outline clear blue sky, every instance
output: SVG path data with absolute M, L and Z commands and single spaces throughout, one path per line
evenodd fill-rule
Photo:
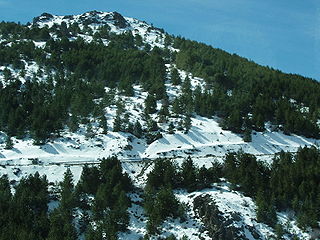
M 171 34 L 180 35 L 193 40 L 204 42 L 213 46 L 248 58 L 262 65 L 267 65 L 285 72 L 300 74 L 320 80 L 320 0 L 207 0 L 98 0 L 87 1 L 81 0 L 57 0 L 53 1 L 39 0 L 0 0 L 0 20 L 25 23 L 44 12 L 61 15 L 77 14 L 92 10 L 107 11 L 117 11 L 123 15 L 137 18 L 146 21 L 164 29 Z

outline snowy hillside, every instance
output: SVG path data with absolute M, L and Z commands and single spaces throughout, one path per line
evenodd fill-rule
M 58 69 L 59 64 L 64 64 L 63 60 L 51 69 L 43 63 L 54 55 L 50 53 L 51 48 L 55 48 L 54 41 L 62 45 L 65 38 L 57 34 L 67 28 L 67 43 L 83 40 L 93 48 L 101 45 L 105 47 L 112 45 L 111 38 L 115 35 L 127 36 L 134 41 L 134 50 L 145 51 L 146 62 L 153 64 L 150 50 L 158 48 L 168 52 L 160 54 L 163 65 L 165 78 L 163 82 L 165 97 L 156 99 L 154 112 L 146 113 L 146 103 L 150 94 L 146 89 L 146 83 L 141 80 L 145 76 L 145 72 L 134 81 L 126 76 L 119 82 L 99 88 L 99 94 L 92 100 L 93 107 L 102 106 L 101 113 L 107 124 L 106 129 L 102 128 L 100 120 L 91 112 L 77 122 L 78 127 L 71 131 L 70 122 L 75 115 L 71 110 L 74 105 L 67 106 L 66 117 L 60 129 L 48 137 L 43 144 L 36 143 L 30 127 L 22 137 L 11 135 L 4 131 L 0 135 L 0 175 L 8 175 L 12 187 L 17 186 L 20 180 L 36 172 L 46 176 L 51 186 L 56 186 L 62 179 L 67 169 L 71 170 L 76 184 L 79 180 L 84 165 L 98 166 L 102 158 L 117 156 L 121 162 L 123 170 L 131 177 L 135 190 L 128 194 L 133 204 L 129 207 L 130 219 L 128 231 L 119 233 L 119 239 L 140 239 L 146 235 L 146 218 L 143 206 L 143 191 L 149 174 L 153 170 L 155 159 L 169 159 L 180 166 L 185 159 L 190 156 L 198 167 L 204 166 L 209 169 L 216 162 L 223 162 L 227 153 L 235 152 L 245 152 L 253 155 L 260 161 L 269 166 L 276 154 L 282 151 L 296 153 L 300 147 L 311 146 L 318 148 L 320 140 L 309 138 L 292 133 L 287 135 L 277 126 L 270 122 L 264 123 L 264 131 L 250 131 L 250 141 L 244 141 L 244 133 L 235 133 L 223 127 L 223 118 L 215 116 L 205 117 L 197 114 L 175 113 L 174 102 L 185 94 L 183 84 L 190 82 L 189 90 L 191 94 L 190 103 L 194 93 L 205 94 L 213 91 L 209 81 L 178 68 L 172 59 L 180 50 L 175 48 L 173 43 L 166 43 L 167 34 L 162 30 L 137 19 L 125 17 L 116 12 L 102 12 L 92 11 L 80 15 L 58 16 L 45 13 L 35 18 L 28 28 L 46 29 L 49 40 L 38 40 L 16 39 L 10 35 L 7 39 L 0 35 L 0 42 L 7 46 L 28 42 L 40 51 L 45 50 L 36 60 L 26 57 L 21 60 L 23 68 L 18 68 L 11 64 L 0 65 L 0 80 L 4 89 L 17 81 L 19 86 L 17 92 L 24 93 L 26 86 L 31 82 L 50 83 L 49 93 L 56 97 L 55 89 L 60 83 L 52 75 L 73 75 L 72 70 Z M 173 234 L 180 238 L 185 236 L 191 239 L 208 239 L 212 238 L 196 205 L 196 201 L 212 200 L 212 206 L 235 231 L 241 231 L 243 239 L 269 239 L 276 236 L 275 229 L 257 221 L 256 212 L 257 207 L 254 199 L 234 190 L 223 177 L 220 183 L 211 184 L 211 187 L 189 193 L 184 190 L 173 190 L 177 199 L 186 206 L 186 221 L 169 218 L 163 224 L 163 231 L 159 236 L 165 238 Z M 277 212 L 278 220 L 286 228 L 282 239 L 290 239 L 294 235 L 301 239 L 309 239 L 310 234 L 297 227 L 296 219 L 287 212 Z M 122 81 L 132 84 L 132 94 L 123 94 L 124 90 L 120 88 Z M 80 85 L 95 82 L 95 78 L 89 80 L 83 76 L 75 75 Z M 115 130 L 115 126 L 120 114 L 125 130 Z M 177 70 L 181 83 L 173 84 L 173 69 Z M 134 134 L 133 126 L 139 122 L 142 134 Z M 185 123 L 187 116 L 191 118 L 190 128 L 182 127 Z M 162 120 L 160 112 L 167 107 L 167 116 Z M 135 73 L 138 62 L 128 61 L 133 68 Z M 232 96 L 232 90 L 226 89 L 226 96 Z M 67 97 L 74 99 L 78 99 L 71 94 Z M 252 121 L 250 112 L 246 118 Z M 18 109 L 22 104 L 17 104 L 13 106 Z M 304 107 L 306 114 L 310 110 Z M 31 99 L 33 104 L 38 99 Z M 291 105 L 298 105 L 294 100 Z M 54 200 L 50 204 L 55 207 Z M 81 67 L 86 67 L 87 62 Z
M 93 129 L 96 134 L 92 137 L 86 137 L 86 131 L 85 126 L 81 127 L 77 133 L 62 132 L 60 137 L 52 140 L 41 146 L 35 146 L 32 139 L 13 139 L 14 147 L 10 150 L 4 149 L 4 135 L 2 139 L 2 147 L 0 151 L 0 175 L 7 174 L 12 183 L 37 172 L 48 177 L 49 182 L 56 183 L 62 180 L 64 172 L 69 168 L 72 172 L 76 182 L 79 178 L 84 164 L 98 164 L 100 158 L 116 155 L 122 162 L 123 169 L 130 175 L 137 187 L 144 187 L 147 176 L 153 166 L 151 161 L 159 158 L 169 158 L 181 164 L 185 157 L 190 156 L 199 167 L 204 166 L 210 167 L 214 161 L 222 161 L 226 153 L 242 150 L 255 155 L 259 159 L 269 164 L 274 154 L 283 151 L 296 152 L 299 147 L 315 145 L 319 144 L 318 140 L 310 139 L 295 135 L 289 136 L 279 132 L 274 132 L 267 128 L 266 132 L 253 132 L 252 142 L 244 142 L 242 137 L 219 127 L 219 118 L 207 118 L 196 116 L 192 118 L 192 126 L 189 132 L 177 131 L 172 135 L 167 132 L 168 124 L 160 124 L 162 131 L 162 137 L 148 145 L 145 139 L 140 139 L 129 133 L 113 132 L 110 126 L 108 134 L 103 134 L 101 129 L 93 124 Z M 257 223 L 255 219 L 255 204 L 251 199 L 231 190 L 227 186 L 224 186 L 193 193 L 177 192 L 177 197 L 188 206 L 188 220 L 182 224 L 177 220 L 167 220 L 163 225 L 164 232 L 162 236 L 167 237 L 171 234 L 178 236 L 186 236 L 190 239 L 211 239 L 206 232 L 203 232 L 204 226 L 193 210 L 193 202 L 196 196 L 208 194 L 212 197 L 226 218 L 230 213 L 236 213 L 243 218 L 237 223 L 241 226 L 254 226 L 261 239 L 268 239 L 268 236 L 274 236 L 274 231 L 265 224 Z M 146 232 L 146 224 L 142 207 L 135 203 L 129 208 L 130 218 L 129 233 L 121 233 L 118 239 L 140 239 Z M 135 86 L 135 96 L 124 98 L 126 112 L 130 112 L 130 118 L 133 122 L 137 120 L 143 123 L 142 112 L 136 105 L 143 105 L 146 95 L 139 86 Z M 290 223 L 287 231 L 294 233 L 302 239 L 308 239 L 309 235 L 297 228 L 294 220 L 289 218 L 286 213 L 278 213 L 278 217 L 284 225 Z M 116 114 L 115 107 L 111 106 L 106 110 L 108 122 L 112 122 Z M 166 85 L 173 98 L 180 90 L 168 83 Z M 257 239 L 246 229 L 246 239 Z M 191 78 L 193 83 L 201 83 L 201 79 Z M 285 239 L 291 239 L 289 234 Z
M 286 135 L 282 132 L 272 131 L 272 126 L 268 126 L 264 132 L 252 132 L 252 142 L 244 142 L 242 136 L 223 129 L 219 126 L 219 118 L 209 118 L 194 116 L 192 120 L 192 127 L 188 133 L 178 130 L 173 134 L 168 133 L 168 124 L 160 123 L 162 137 L 148 145 L 145 139 L 140 139 L 129 133 L 113 132 L 111 124 L 108 130 L 108 134 L 103 134 L 97 123 L 93 125 L 94 136 L 87 138 L 85 124 L 76 133 L 62 132 L 60 137 L 52 140 L 41 146 L 35 146 L 32 139 L 14 139 L 14 148 L 10 150 L 5 150 L 5 135 L 2 136 L 2 148 L 0 152 L 0 165 L 8 167 L 0 169 L 0 173 L 9 173 L 13 178 L 19 179 L 8 171 L 11 167 L 13 172 L 17 165 L 25 169 L 19 173 L 19 177 L 27 175 L 29 166 L 43 172 L 42 168 L 52 168 L 52 174 L 48 174 L 48 178 L 53 180 L 61 178 L 53 165 L 75 165 L 89 163 L 97 163 L 100 158 L 116 155 L 125 162 L 137 162 L 150 159 L 165 158 L 171 158 L 181 162 L 186 156 L 191 156 L 199 166 L 205 165 L 210 166 L 212 161 L 221 160 L 229 152 L 236 152 L 241 150 L 247 153 L 253 154 L 263 161 L 270 162 L 275 153 L 282 151 L 296 152 L 299 147 L 310 146 L 318 146 L 320 140 L 310 139 L 295 135 Z M 118 96 L 124 103 L 126 112 L 129 116 L 130 122 L 138 121 L 146 125 L 143 115 L 142 107 L 147 95 L 140 86 L 135 86 L 135 95 L 131 97 Z M 181 94 L 181 89 L 168 82 L 166 86 L 171 99 Z M 108 122 L 112 123 L 116 116 L 116 106 L 112 105 L 105 110 Z M 198 85 L 202 85 L 204 80 L 190 76 L 194 88 Z M 34 166 L 31 159 L 38 159 L 40 166 Z M 158 115 L 153 113 L 152 118 L 157 121 Z M 187 73 L 180 71 L 181 76 L 185 76 Z M 162 108 L 159 100 L 157 109 Z M 171 118 L 172 122 L 179 121 L 175 118 Z M 76 176 L 81 175 L 77 171 Z

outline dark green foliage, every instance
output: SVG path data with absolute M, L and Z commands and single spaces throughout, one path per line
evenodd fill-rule
M 10 211 L 12 196 L 10 188 L 9 180 L 6 174 L 0 178 L 0 231 L 0 236 L 5 237 L 1 235 L 1 232 L 3 231 L 7 223 L 8 225 L 9 214 L 11 214 Z
M 173 85 L 179 85 L 181 84 L 181 80 L 178 70 L 176 68 L 172 68 L 171 73 L 171 81 Z
M 219 180 L 222 176 L 223 178 L 223 164 L 222 164 L 217 161 L 215 161 L 212 163 L 212 167 L 210 168 L 209 169 L 211 173 L 212 181 L 215 182 L 219 182 Z
M 75 207 L 75 203 L 76 203 L 75 199 L 74 192 L 73 175 L 69 167 L 64 174 L 64 178 L 62 182 L 60 183 L 61 191 L 61 196 L 60 207 L 63 212 L 69 213 L 69 215 L 72 215 L 73 208 Z
M 68 25 L 64 23 L 47 28 L 29 27 L 19 24 L 1 22 L 0 35 L 3 40 L 0 44 L 0 60 L 5 86 L 0 85 L 0 130 L 7 134 L 6 149 L 13 148 L 11 136 L 19 138 L 31 136 L 36 144 L 44 144 L 49 138 L 59 136 L 59 132 L 67 125 L 72 132 L 78 131 L 79 123 L 88 123 L 91 117 L 97 118 L 104 134 L 109 129 L 103 108 L 114 103 L 113 93 L 106 94 L 104 88 L 117 89 L 124 95 L 134 96 L 133 85 L 139 83 L 148 94 L 145 104 L 145 113 L 150 114 L 157 113 L 157 100 L 162 100 L 162 107 L 159 111 L 159 123 L 167 122 L 170 108 L 178 120 L 177 129 L 189 132 L 191 125 L 191 117 L 194 113 L 207 117 L 218 116 L 222 118 L 221 125 L 225 128 L 241 134 L 245 142 L 250 142 L 252 130 L 265 131 L 265 123 L 269 121 L 286 134 L 294 133 L 315 138 L 319 137 L 318 121 L 320 110 L 320 84 L 314 80 L 260 66 L 248 60 L 202 44 L 166 35 L 165 45 L 180 48 L 178 52 L 171 53 L 167 49 L 151 48 L 139 35 L 133 36 L 130 32 L 119 35 L 113 34 L 107 25 L 100 27 L 93 37 L 95 41 L 88 43 L 76 35 L 80 33 L 94 34 L 86 22 L 82 31 L 77 24 Z M 320 218 L 319 150 L 315 148 L 302 148 L 296 155 L 281 153 L 275 158 L 269 170 L 253 156 L 242 152 L 227 154 L 224 164 L 214 163 L 211 168 L 197 168 L 189 157 L 180 168 L 168 160 L 156 162 L 154 170 L 148 175 L 146 201 L 149 217 L 148 227 L 150 232 L 156 232 L 159 224 L 168 216 L 179 216 L 177 203 L 170 189 L 185 188 L 190 191 L 207 187 L 225 176 L 231 184 L 256 200 L 258 220 L 273 226 L 276 222 L 275 210 L 293 209 L 301 227 L 316 226 Z M 122 172 L 121 163 L 115 158 L 103 159 L 99 168 L 85 166 L 78 187 L 74 188 L 71 173 L 68 169 L 62 182 L 60 207 L 52 212 L 48 218 L 48 191 L 46 179 L 36 174 L 22 179 L 12 196 L 8 178 L 0 177 L 0 239 L 76 239 L 76 233 L 73 223 L 73 209 L 80 204 L 85 214 L 91 209 L 94 215 L 86 220 L 84 231 L 88 239 L 116 238 L 117 232 L 125 230 L 129 220 L 127 210 L 130 203 L 126 194 L 131 188 L 130 178 Z M 148 144 L 162 137 L 156 121 L 149 121 L 145 132 L 139 122 L 131 123 L 128 115 L 124 115 L 124 108 L 119 101 L 117 115 L 113 123 L 113 131 L 127 131 L 140 138 L 145 134 Z M 176 67 L 172 68 L 171 79 L 173 85 L 181 85 L 182 94 L 169 103 L 164 84 L 166 77 L 165 62 L 205 79 L 206 88 L 198 87 L 192 92 L 189 76 L 182 82 Z M 29 79 L 26 75 L 25 62 L 37 62 L 40 69 Z M 45 49 L 38 48 L 33 41 L 46 41 Z M 15 78 L 12 69 L 27 81 L 23 84 Z M 170 122 L 168 132 L 174 133 L 174 124 Z M 103 45 L 101 39 L 112 41 L 107 47 Z M 95 198 L 92 206 L 87 203 L 89 196 Z M 96 229 L 91 226 L 93 221 L 98 222 Z M 94 136 L 88 125 L 88 136 Z M 51 38 L 50 34 L 57 35 L 58 39 Z M 104 104 L 97 103 L 100 98 Z
M 100 178 L 101 178 L 99 169 L 98 168 L 94 166 L 90 167 L 87 165 L 85 165 L 82 170 L 82 173 L 79 181 L 77 185 L 78 190 L 76 191 L 95 195 L 94 194 L 97 192 L 97 189 L 101 181 Z
M 101 27 L 94 38 L 106 38 L 112 42 L 108 47 L 96 42 L 87 43 L 81 38 L 71 42 L 68 38 L 81 32 L 76 23 L 68 26 L 64 23 L 60 25 L 55 24 L 51 29 L 34 27 L 30 28 L 22 25 L 11 23 L 1 23 L 0 31 L 3 38 L 26 38 L 26 41 L 14 42 L 10 45 L 3 43 L 0 49 L 0 65 L 5 66 L 12 65 L 16 70 L 21 69 L 20 75 L 25 76 L 23 60 L 36 62 L 40 67 L 40 72 L 34 75 L 34 80 L 43 78 L 44 69 L 49 76 L 47 82 L 27 81 L 21 89 L 21 83 L 14 78 L 9 68 L 5 68 L 3 73 L 7 83 L 5 88 L 0 87 L 0 128 L 11 136 L 23 137 L 29 132 L 34 139 L 36 144 L 44 144 L 46 140 L 59 132 L 66 123 L 72 132 L 77 131 L 79 122 L 95 113 L 96 105 L 93 100 L 103 97 L 105 85 L 112 88 L 118 86 L 126 95 L 133 96 L 133 90 L 132 85 L 139 83 L 159 100 L 165 96 L 165 90 L 164 83 L 166 71 L 163 59 L 163 51 L 156 48 L 149 52 L 135 48 L 133 36 L 129 33 L 120 35 L 110 34 L 108 27 Z M 37 41 L 47 41 L 45 48 L 37 48 L 31 39 Z M 58 35 L 59 39 L 54 40 L 49 36 L 49 32 Z M 101 117 L 101 125 L 106 133 L 106 127 L 105 120 Z M 84 31 L 90 32 L 88 26 Z M 57 74 L 52 76 L 53 71 Z
M 53 211 L 50 216 L 50 231 L 48 235 L 48 240 L 60 240 L 58 239 L 67 240 L 76 240 L 77 236 L 75 228 L 72 223 L 72 216 L 70 219 L 70 216 L 64 212 L 61 208 L 58 208 Z
M 172 233 L 169 237 L 165 238 L 165 240 L 177 240 L 177 239 Z
M 31 175 L 25 178 L 22 178 L 16 189 L 15 194 L 11 195 L 9 182 L 7 176 L 2 176 L 0 179 L 0 239 L 42 239 L 46 239 L 49 231 L 49 221 L 47 215 L 48 208 L 47 205 L 49 200 L 48 191 L 48 184 L 45 177 L 40 177 L 37 172 L 35 175 Z
M 157 190 L 161 188 L 162 187 L 166 187 L 175 188 L 179 185 L 180 179 L 177 173 L 178 169 L 177 165 L 175 165 L 172 161 L 163 159 L 159 159 L 158 161 L 157 159 L 154 165 L 154 169 L 148 174 L 147 182 L 147 186 L 148 186 Z
M 104 114 L 100 117 L 99 122 L 100 127 L 103 129 L 103 134 L 107 134 L 108 132 L 108 128 L 107 119 Z
M 198 174 L 197 172 L 198 170 L 194 164 L 190 156 L 182 163 L 181 170 L 182 186 L 188 190 L 190 192 L 191 192 L 197 189 L 198 182 L 197 175 Z
M 73 175 L 69 167 L 64 174 L 64 179 L 60 183 L 61 192 L 60 193 L 61 198 L 59 207 L 54 210 L 50 215 L 50 230 L 48 235 L 48 239 L 53 240 L 63 239 L 64 240 L 77 240 L 77 235 L 75 227 L 73 223 L 73 215 L 74 209 L 78 203 L 76 197 L 75 190 L 73 182 Z
M 169 107 L 169 103 L 168 105 L 167 101 L 163 101 L 164 103 L 162 105 L 161 110 L 160 108 L 158 115 L 159 113 L 159 121 L 160 123 L 164 123 L 167 122 L 167 118 L 170 116 Z
M 290 209 L 295 211 L 299 225 L 305 229 L 307 226 L 316 227 L 320 217 L 319 210 L 319 205 L 320 193 L 319 195 L 320 170 L 319 166 L 320 152 L 316 147 L 306 148 L 300 148 L 296 154 L 282 152 L 275 157 L 270 170 L 255 159 L 253 155 L 242 153 L 244 152 L 234 153 L 230 153 L 226 155 L 224 167 L 223 171 L 226 177 L 234 186 L 238 187 L 246 194 L 256 199 L 257 207 L 257 216 L 258 220 L 266 223 L 272 226 L 276 225 L 276 218 L 275 209 L 282 211 Z
M 183 122 L 184 132 L 187 133 L 188 133 L 192 125 L 192 121 L 190 116 L 188 113 L 184 119 L 183 118 Z
M 183 112 L 181 100 L 177 97 L 173 100 L 172 105 L 172 112 L 176 115 L 182 114 Z
M 243 132 L 246 128 L 243 127 L 242 120 L 248 116 L 248 114 L 252 114 L 252 125 L 246 127 L 260 131 L 264 131 L 264 122 L 269 121 L 277 125 L 282 125 L 287 133 L 295 133 L 309 137 L 319 137 L 319 128 L 316 123 L 316 119 L 319 115 L 320 98 L 318 93 L 320 89 L 320 84 L 314 80 L 291 74 L 285 74 L 279 71 L 258 65 L 234 54 L 232 55 L 219 49 L 215 49 L 207 45 L 183 39 L 179 37 L 175 39 L 175 46 L 181 50 L 176 54 L 175 63 L 179 69 L 183 69 L 197 76 L 204 78 L 210 91 L 195 94 L 195 109 L 196 113 L 205 116 L 218 115 L 225 119 L 224 123 L 224 127 L 236 132 Z M 301 107 L 305 107 L 309 107 L 309 111 L 305 112 L 300 111 Z M 292 103 L 293 98 L 296 102 Z
M 99 222 L 95 231 L 90 227 L 92 219 L 88 215 L 85 209 L 83 215 L 79 222 L 80 227 L 79 232 L 86 232 L 88 236 L 98 236 L 105 232 L 109 237 L 115 237 L 118 231 L 125 231 L 129 220 L 127 209 L 130 203 L 126 193 L 131 187 L 130 180 L 126 174 L 122 174 L 122 170 L 119 161 L 115 158 L 103 159 L 100 168 L 86 166 L 83 171 L 81 178 L 76 192 L 73 183 L 73 177 L 69 168 L 65 173 L 63 181 L 60 184 L 61 190 L 59 206 L 48 215 L 48 207 L 49 199 L 47 177 L 40 177 L 38 173 L 21 179 L 20 183 L 16 187 L 15 195 L 11 194 L 8 177 L 4 176 L 0 177 L 0 239 L 27 239 L 74 240 L 78 238 L 76 229 L 74 223 L 73 209 L 80 204 L 77 196 L 84 196 L 89 193 L 95 195 L 96 202 L 99 198 L 99 194 L 95 194 L 95 188 L 102 188 L 102 184 L 112 191 L 107 193 L 101 201 L 106 201 L 105 196 L 111 195 L 112 201 L 105 209 L 101 209 L 101 218 L 95 218 L 95 222 Z
M 139 138 L 141 138 L 143 134 L 142 126 L 141 125 L 139 121 L 136 121 L 134 125 L 132 134 Z
M 225 175 L 230 182 L 234 184 L 239 184 L 244 192 L 250 196 L 255 196 L 260 188 L 267 189 L 268 187 L 270 175 L 270 170 L 262 163 L 257 161 L 255 156 L 248 154 L 244 153 L 240 151 L 241 152 L 235 153 L 228 153 L 225 158 L 224 171 Z
M 246 142 L 251 142 L 252 141 L 252 137 L 251 134 L 252 134 L 250 130 L 246 129 L 248 130 L 245 130 L 243 136 L 243 140 Z
M 201 189 L 205 188 L 210 187 L 213 182 L 218 182 L 219 180 L 218 175 L 214 176 L 213 167 L 209 169 L 208 169 L 204 166 L 202 166 L 198 171 L 197 178 L 198 188 Z
M 114 132 L 118 132 L 122 130 L 123 129 L 122 125 L 122 121 L 119 111 L 117 111 L 117 114 L 114 120 L 113 125 L 113 130 Z
M 184 213 L 181 206 L 180 206 L 179 202 L 174 195 L 171 189 L 167 188 L 162 188 L 158 192 L 154 192 L 154 190 L 148 188 L 145 192 L 144 201 L 144 206 L 146 213 L 148 217 L 147 227 L 147 231 L 151 234 L 155 234 L 159 232 L 159 227 L 164 220 L 169 217 L 175 218 L 182 217 Z
M 277 219 L 276 210 L 272 200 L 271 200 L 269 195 L 266 192 L 260 191 L 257 194 L 256 200 L 257 210 L 256 212 L 257 216 L 257 221 L 265 223 L 272 227 L 274 227 L 277 222 Z
M 11 137 L 7 136 L 5 143 L 5 149 L 9 150 L 13 148 L 14 145 L 12 140 Z
M 295 156 L 289 153 L 280 153 L 274 160 L 272 167 L 272 173 L 270 183 L 272 192 L 275 197 L 275 205 L 281 210 L 289 208 L 293 208 L 297 212 L 299 225 L 303 227 L 310 226 L 316 226 L 316 222 L 320 220 L 319 207 L 319 193 L 320 171 L 319 164 L 320 154 L 319 150 L 314 147 L 309 148 L 305 147 L 300 149 Z
M 175 128 L 173 123 L 171 121 L 168 127 L 168 133 L 170 134 L 174 134 L 174 130 Z
M 320 98 L 318 94 L 320 88 L 318 82 L 297 75 L 287 74 L 266 67 L 262 67 L 241 57 L 195 42 L 189 41 L 179 37 L 167 36 L 165 42 L 167 46 L 172 44 L 181 50 L 174 54 L 167 49 L 149 48 L 139 35 L 134 36 L 129 32 L 118 35 L 111 33 L 109 26 L 101 26 L 94 35 L 86 22 L 82 31 L 76 23 L 69 25 L 65 23 L 56 24 L 49 28 L 29 27 L 19 24 L 1 22 L 0 31 L 2 38 L 7 40 L 0 44 L 0 66 L 7 66 L 3 71 L 6 87 L 0 86 L 0 129 L 11 136 L 23 137 L 29 134 L 34 138 L 36 144 L 43 144 L 50 138 L 59 134 L 66 124 L 72 132 L 77 131 L 79 122 L 92 115 L 96 117 L 96 104 L 94 100 L 104 97 L 104 87 L 117 88 L 125 95 L 134 96 L 133 84 L 141 84 L 151 97 L 146 100 L 146 113 L 156 113 L 155 100 L 167 99 L 165 86 L 166 72 L 165 63 L 175 64 L 178 68 L 204 78 L 207 84 L 205 89 L 197 88 L 192 92 L 188 76 L 182 83 L 176 67 L 172 68 L 171 79 L 173 84 L 182 85 L 182 95 L 176 98 L 172 104 L 163 105 L 159 112 L 159 122 L 167 122 L 169 107 L 177 115 L 192 115 L 194 112 L 202 116 L 210 117 L 217 115 L 223 118 L 222 127 L 238 133 L 245 133 L 245 141 L 251 141 L 246 132 L 252 130 L 263 131 L 265 122 L 270 121 L 288 134 L 293 133 L 310 137 L 319 137 L 319 128 L 316 123 L 319 116 Z M 24 61 L 35 61 L 41 69 L 34 75 L 33 80 L 43 79 L 46 72 L 48 76 L 47 81 L 28 81 L 23 85 L 15 79 L 9 67 L 19 70 L 22 77 L 26 76 Z M 93 35 L 94 41 L 88 44 L 77 35 L 81 32 Z M 47 41 L 44 49 L 36 47 L 33 41 Z M 102 44 L 101 39 L 110 40 L 108 47 Z M 115 131 L 130 131 L 125 126 Z M 58 39 L 51 38 L 50 34 L 57 35 Z M 301 108 L 309 108 L 302 113 Z M 76 40 L 70 41 L 73 36 Z M 103 119 L 101 125 L 105 126 Z
M 94 197 L 94 203 L 91 207 L 91 211 L 93 212 L 93 219 L 97 223 L 96 229 L 90 228 L 90 219 L 87 220 L 86 229 L 86 233 L 87 239 L 102 239 L 102 234 L 107 234 L 109 239 L 114 239 L 117 235 L 117 231 L 125 231 L 129 222 L 129 216 L 127 210 L 131 203 L 126 193 L 132 189 L 131 181 L 127 174 L 122 172 L 121 162 L 115 157 L 111 157 L 106 159 L 102 158 L 99 168 L 86 166 L 84 168 L 79 182 L 77 186 L 77 194 L 81 196 L 84 200 L 88 194 L 95 196 Z
M 203 166 L 199 169 L 194 163 L 190 157 L 186 158 L 183 162 L 180 168 L 174 162 L 167 159 L 159 159 L 155 161 L 154 167 L 152 171 L 148 174 L 147 183 L 147 187 L 151 189 L 159 190 L 161 188 L 173 188 L 171 189 L 183 188 L 190 192 L 208 187 L 210 187 L 213 182 L 218 182 L 222 175 L 222 165 L 216 162 L 213 163 L 212 167 L 206 168 Z
M 278 240 L 284 239 L 283 238 L 283 236 L 285 232 L 281 224 L 276 224 L 275 229 L 276 236 Z
M 153 94 L 149 94 L 146 98 L 145 103 L 145 113 L 148 114 L 152 114 L 156 112 L 157 111 L 156 109 L 157 107 L 156 98 Z
M 76 132 L 79 128 L 79 120 L 77 116 L 76 115 L 72 115 L 69 119 L 69 121 L 67 123 L 68 126 L 70 131 L 72 132 Z
M 241 131 L 242 123 L 242 119 L 239 110 L 235 110 L 230 113 L 230 116 L 227 117 L 224 124 L 225 124 L 225 128 L 232 131 L 236 133 L 240 133 Z

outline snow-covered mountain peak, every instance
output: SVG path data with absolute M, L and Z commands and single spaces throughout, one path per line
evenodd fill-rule
M 97 24 L 112 24 L 121 28 L 125 28 L 129 26 L 126 20 L 122 15 L 117 12 L 107 12 L 91 11 L 83 14 L 77 15 L 67 15 L 63 16 L 53 15 L 49 13 L 44 13 L 37 17 L 33 18 L 33 26 L 43 27 L 46 26 L 51 27 L 51 24 L 56 24 L 60 25 L 64 21 L 67 25 L 75 23 L 86 25 Z
M 50 29 L 53 27 L 55 27 L 63 25 L 68 28 L 78 26 L 83 33 L 83 29 L 91 29 L 92 33 L 90 34 L 86 33 L 86 35 L 92 35 L 96 32 L 103 27 L 107 29 L 112 33 L 119 34 L 130 33 L 134 36 L 140 35 L 142 37 L 142 41 L 151 45 L 151 47 L 163 47 L 165 35 L 164 31 L 162 29 L 156 28 L 149 24 L 144 21 L 142 21 L 132 18 L 123 16 L 117 12 L 109 12 L 91 11 L 78 15 L 67 15 L 63 16 L 53 15 L 49 13 L 44 13 L 39 16 L 34 18 L 32 23 L 29 27 L 35 27 L 42 28 L 46 27 Z

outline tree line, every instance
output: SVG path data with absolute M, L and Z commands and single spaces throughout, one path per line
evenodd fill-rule
M 231 184 L 230 188 L 239 191 L 255 200 L 257 206 L 256 215 L 257 221 L 265 223 L 276 229 L 283 232 L 277 218 L 276 211 L 282 211 L 289 210 L 293 212 L 300 227 L 304 229 L 308 227 L 316 228 L 320 219 L 319 204 L 320 195 L 319 182 L 320 171 L 319 167 L 320 151 L 314 147 L 299 149 L 296 154 L 281 152 L 274 157 L 272 164 L 268 166 L 257 160 L 255 156 L 240 151 L 236 153 L 228 153 L 222 163 L 214 161 L 211 167 L 198 167 L 190 157 L 186 158 L 180 166 L 173 161 L 166 159 L 159 159 L 155 161 L 154 167 L 148 175 L 142 196 L 143 200 L 142 205 L 147 218 L 146 228 L 147 232 L 146 239 L 162 232 L 162 223 L 169 218 L 178 218 L 181 222 L 186 220 L 186 207 L 178 201 L 173 190 L 184 189 L 189 192 L 198 191 L 205 188 L 211 188 L 213 183 L 219 183 L 225 179 Z M 10 181 L 6 175 L 0 178 L 0 239 L 77 239 L 80 235 L 88 239 L 117 239 L 118 232 L 125 232 L 129 224 L 129 216 L 128 209 L 131 205 L 130 193 L 135 191 L 128 174 L 124 173 L 120 162 L 116 156 L 101 160 L 99 166 L 84 166 L 79 181 L 75 186 L 71 170 L 67 169 L 62 180 L 55 189 L 45 176 L 41 176 L 37 173 L 22 178 L 12 193 Z M 55 202 L 56 207 L 48 207 Z
M 96 117 L 104 122 L 103 105 L 98 105 L 96 100 L 106 96 L 104 88 L 119 89 L 119 94 L 134 96 L 133 84 L 139 84 L 149 93 L 144 106 L 146 114 L 159 114 L 159 122 L 167 122 L 169 117 L 180 117 L 181 121 L 175 125 L 171 123 L 170 132 L 181 129 L 188 133 L 191 123 L 190 119 L 195 113 L 206 117 L 221 116 L 221 126 L 234 132 L 243 134 L 246 141 L 250 141 L 251 130 L 264 131 L 266 122 L 271 122 L 275 129 L 281 130 L 288 134 L 292 133 L 315 138 L 320 137 L 318 124 L 320 98 L 318 93 L 320 89 L 318 82 L 298 75 L 286 74 L 274 69 L 258 65 L 246 59 L 200 43 L 182 38 L 166 35 L 164 48 L 150 48 L 139 35 L 133 36 L 130 32 L 117 35 L 106 26 L 102 26 L 94 32 L 87 24 L 81 28 L 75 24 L 68 25 L 64 24 L 41 28 L 35 25 L 31 27 L 19 24 L 2 22 L 0 26 L 0 35 L 5 41 L 0 42 L 0 64 L 6 68 L 1 72 L 6 86 L 0 86 L 1 95 L 0 129 L 10 136 L 22 137 L 28 134 L 41 144 L 67 126 L 75 132 L 80 122 L 86 123 L 89 116 Z M 192 91 L 189 77 L 182 79 L 174 66 L 168 74 L 165 64 L 175 64 L 179 68 L 203 78 L 206 84 L 206 89 L 196 88 Z M 182 93 L 170 102 L 164 82 L 169 81 L 176 86 L 181 86 Z M 31 76 L 26 73 L 26 65 L 34 62 L 39 66 L 39 70 Z M 91 42 L 87 42 L 78 34 L 86 34 L 94 37 Z M 35 47 L 37 41 L 46 41 L 44 48 Z M 157 101 L 162 101 L 162 109 L 156 109 Z M 179 48 L 178 52 L 169 50 L 169 46 Z M 147 137 L 152 141 L 161 135 Z M 108 45 L 104 45 L 104 40 L 109 41 Z M 16 130 L 11 126 L 17 126 Z

